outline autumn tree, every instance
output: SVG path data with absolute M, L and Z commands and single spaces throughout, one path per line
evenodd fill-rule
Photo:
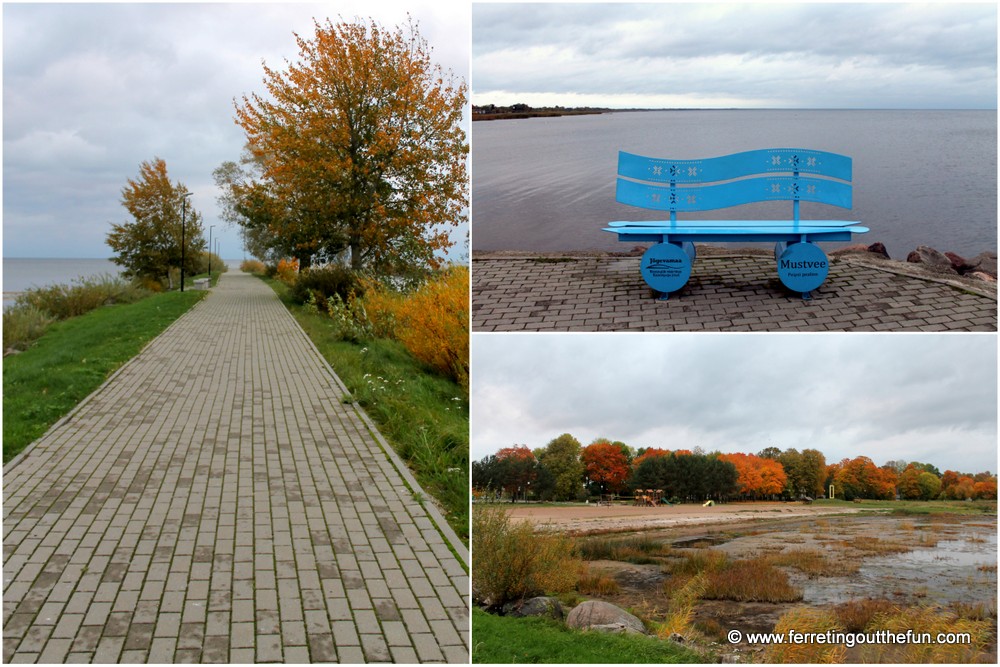
M 316 24 L 312 40 L 296 35 L 300 57 L 283 71 L 264 65 L 266 95 L 250 94 L 236 104 L 236 122 L 246 133 L 248 152 L 243 173 L 233 169 L 220 180 L 233 199 L 236 218 L 249 229 L 264 229 L 294 247 L 306 267 L 312 255 L 329 256 L 346 247 L 353 269 L 372 268 L 381 272 L 399 275 L 436 266 L 435 252 L 450 246 L 447 228 L 462 221 L 468 201 L 466 169 L 467 145 L 461 121 L 468 86 L 431 61 L 431 50 L 412 22 L 404 29 L 387 30 L 374 21 L 334 23 Z
M 581 453 L 581 460 L 584 466 L 584 472 L 586 479 L 599 487 L 602 493 L 609 491 L 616 493 L 622 489 L 629 473 L 628 461 L 620 446 L 605 440 L 599 439 L 584 448 Z
M 539 463 L 554 477 L 554 496 L 556 500 L 575 500 L 581 489 L 584 469 L 584 464 L 580 461 L 581 443 L 567 432 L 550 441 L 538 455 Z
M 141 163 L 138 178 L 128 180 L 122 191 L 121 203 L 132 217 L 132 221 L 113 225 L 105 240 L 116 254 L 111 260 L 124 268 L 124 273 L 131 277 L 151 279 L 165 282 L 172 289 L 171 269 L 180 269 L 183 256 L 185 272 L 198 273 L 201 252 L 207 247 L 203 234 L 202 216 L 183 199 L 190 193 L 181 182 L 172 183 L 169 178 L 165 161 L 159 157 L 150 162 Z M 184 248 L 182 253 L 182 236 Z
M 495 456 L 500 467 L 499 475 L 502 486 L 514 502 L 518 495 L 525 496 L 529 490 L 529 486 L 536 479 L 536 460 L 531 450 L 526 445 L 516 445 L 500 449 Z
M 785 489 L 787 478 L 781 463 L 776 459 L 760 457 L 752 454 L 734 453 L 730 454 L 722 454 L 718 457 L 733 464 L 737 471 L 737 483 L 741 494 L 748 496 L 754 499 L 781 494 Z

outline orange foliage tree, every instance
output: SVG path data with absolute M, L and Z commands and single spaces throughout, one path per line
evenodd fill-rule
M 183 254 L 184 270 L 189 274 L 198 273 L 201 253 L 208 245 L 204 240 L 201 215 L 184 199 L 190 192 L 182 183 L 171 183 L 164 159 L 156 158 L 151 162 L 141 162 L 139 178 L 127 180 L 127 186 L 123 188 L 121 203 L 135 220 L 121 224 L 112 224 L 112 231 L 107 234 L 106 242 L 116 254 L 111 260 L 124 268 L 124 273 L 131 277 L 163 280 L 172 288 L 171 268 L 181 268 Z M 184 249 L 182 254 L 182 237 Z
M 411 21 L 407 29 L 387 30 L 375 22 L 352 22 L 316 24 L 313 40 L 296 35 L 300 59 L 280 71 L 264 65 L 266 95 L 253 94 L 236 104 L 236 123 L 246 132 L 248 155 L 243 161 L 254 168 L 238 177 L 230 195 L 251 199 L 234 208 L 252 228 L 255 214 L 264 218 L 274 233 L 293 233 L 299 245 L 329 252 L 349 248 L 352 269 L 373 268 L 382 273 L 400 274 L 439 265 L 434 252 L 450 246 L 446 225 L 456 226 L 464 217 L 468 201 L 466 166 L 468 148 L 461 122 L 468 85 L 431 62 L 430 48 Z
M 895 495 L 895 475 L 892 470 L 876 467 L 869 457 L 860 456 L 853 459 L 843 459 L 840 463 L 827 467 L 831 474 L 831 482 L 834 486 L 836 497 L 851 500 L 856 498 L 871 499 L 892 499 Z
M 584 465 L 584 473 L 587 479 L 600 487 L 602 492 L 610 491 L 616 493 L 622 489 L 629 474 L 629 468 L 626 456 L 620 447 L 604 439 L 598 439 L 583 449 L 581 453 L 581 460 Z
M 733 464 L 737 471 L 737 483 L 741 494 L 755 499 L 762 497 L 780 494 L 784 491 L 787 479 L 783 466 L 775 459 L 760 457 L 754 454 L 735 453 L 731 454 L 722 454 L 718 457 Z
M 670 455 L 670 450 L 659 448 L 646 448 L 642 453 L 634 458 L 631 465 L 633 469 L 637 469 L 645 460 L 656 457 Z

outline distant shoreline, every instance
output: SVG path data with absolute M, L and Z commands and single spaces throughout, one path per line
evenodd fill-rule
M 522 119 L 538 117 L 553 117 L 587 115 L 597 115 L 610 112 L 610 110 L 550 110 L 541 109 L 537 110 L 512 112 L 488 113 L 481 113 L 473 114 L 472 121 L 484 121 L 510 119 Z

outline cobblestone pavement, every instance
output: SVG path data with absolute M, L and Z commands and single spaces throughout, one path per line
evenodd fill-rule
M 775 270 L 773 257 L 750 255 L 698 257 L 690 280 L 681 293 L 664 302 L 656 299 L 640 275 L 639 257 L 601 256 L 483 256 L 473 256 L 472 319 L 474 331 L 606 331 L 615 330 L 686 331 L 706 330 L 755 331 L 997 331 L 997 301 L 995 295 L 973 293 L 927 277 L 918 277 L 842 259 L 832 259 L 828 280 L 806 301 L 782 287 Z
M 208 297 L 166 331 L 69 416 L 5 468 L 3 477 L 4 589 L 3 657 L 5 662 L 450 662 L 469 662 L 469 578 L 447 542 L 467 561 L 468 554 L 434 508 L 415 501 L 416 483 L 358 408 L 343 402 L 343 386 L 269 288 L 254 277 L 229 272 Z

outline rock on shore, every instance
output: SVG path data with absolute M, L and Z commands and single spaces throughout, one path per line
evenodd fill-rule
M 997 252 L 985 251 L 970 259 L 961 256 L 953 252 L 942 252 L 929 246 L 921 245 L 907 255 L 906 262 L 919 265 L 923 269 L 933 274 L 960 276 L 989 283 L 997 283 Z M 847 254 L 866 254 L 888 259 L 890 258 L 883 243 L 875 243 L 869 246 L 859 245 L 848 246 L 831 252 L 831 256 L 839 256 Z

